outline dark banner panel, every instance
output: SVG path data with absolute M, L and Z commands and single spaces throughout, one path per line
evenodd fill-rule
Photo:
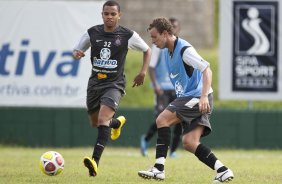
M 233 35 L 232 74 L 232 91 L 238 91 L 250 92 L 254 91 L 261 92 L 277 92 L 278 90 L 278 36 L 278 1 L 233 1 Z

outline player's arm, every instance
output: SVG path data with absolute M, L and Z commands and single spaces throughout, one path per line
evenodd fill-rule
M 209 66 L 207 66 L 205 70 L 201 73 L 203 73 L 203 81 L 202 92 L 201 97 L 199 103 L 199 107 L 200 111 L 204 113 L 206 112 L 210 112 L 211 109 L 209 104 L 208 97 L 209 92 L 210 92 L 212 80 L 212 72 Z
M 83 34 L 79 41 L 75 46 L 73 49 L 73 57 L 78 60 L 79 59 L 80 59 L 85 56 L 84 52 L 90 47 L 90 38 L 88 33 L 87 32 Z
M 161 95 L 162 95 L 163 92 L 160 87 L 157 80 L 156 79 L 156 74 L 155 69 L 159 61 L 161 50 L 154 45 L 153 44 L 151 51 L 152 52 L 149 66 L 149 74 L 154 90 L 156 94 Z
M 211 87 L 212 77 L 212 73 L 209 66 L 209 63 L 202 58 L 196 51 L 193 47 L 188 47 L 183 53 L 183 60 L 186 64 L 191 66 L 196 69 L 200 70 L 202 72 L 203 78 L 202 83 L 203 81 L 201 96 L 199 102 L 199 111 L 203 113 L 210 112 L 210 106 L 208 98 L 208 94 L 212 91 Z
M 142 51 L 143 53 L 143 64 L 140 71 L 138 75 L 134 78 L 133 85 L 132 87 L 138 86 L 143 84 L 144 80 L 144 79 L 146 75 L 150 60 L 151 53 L 151 49 L 149 47 L 141 37 L 135 32 L 133 32 L 133 34 L 131 38 L 130 38 L 128 42 L 128 46 L 131 50 L 132 49 L 139 51 Z

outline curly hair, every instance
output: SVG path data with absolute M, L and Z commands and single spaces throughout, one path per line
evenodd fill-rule
M 148 29 L 147 29 L 148 31 L 152 29 L 152 28 L 156 28 L 159 33 L 161 34 L 165 31 L 167 31 L 171 36 L 173 33 L 173 27 L 171 23 L 168 19 L 164 18 L 156 18 L 156 20 L 155 18 L 151 24 L 150 24 Z

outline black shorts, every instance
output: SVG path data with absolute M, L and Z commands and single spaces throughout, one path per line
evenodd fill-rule
M 120 89 L 112 88 L 105 88 L 107 89 L 102 89 L 96 90 L 88 89 L 87 92 L 87 98 L 86 102 L 89 115 L 90 114 L 99 110 L 100 106 L 101 105 L 105 105 L 111 108 L 115 111 L 117 110 L 121 97 L 125 94 Z
M 213 95 L 209 94 L 208 98 L 211 109 L 211 112 L 202 114 L 199 110 L 199 108 L 198 103 L 194 104 L 193 101 L 195 102 L 199 100 L 199 98 L 193 97 L 179 97 L 169 104 L 166 109 L 172 112 L 176 112 L 177 117 L 182 121 L 183 133 L 184 134 L 188 133 L 199 125 L 201 125 L 205 127 L 204 132 L 202 136 L 204 136 L 208 135 L 211 131 L 211 125 L 209 120 L 212 112 L 213 106 Z

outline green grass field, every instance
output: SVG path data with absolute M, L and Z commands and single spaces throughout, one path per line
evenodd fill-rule
M 51 184 L 55 183 L 80 184 L 86 183 L 113 184 L 141 184 L 158 183 L 158 181 L 152 180 L 144 180 L 137 175 L 138 170 L 142 170 L 150 167 L 154 162 L 154 149 L 149 149 L 149 157 L 145 158 L 141 156 L 137 148 L 119 148 L 107 147 L 104 152 L 102 159 L 101 159 L 97 177 L 93 178 L 88 176 L 88 172 L 82 163 L 83 156 L 90 156 L 93 148 L 33 148 L 13 147 L 1 146 L 0 151 L 1 155 L 0 160 L 0 183 L 5 184 L 15 184 L 46 183 Z M 239 184 L 282 184 L 282 150 L 225 150 L 217 149 L 213 150 L 217 157 L 234 171 L 235 179 L 230 183 Z M 182 150 L 178 150 L 178 158 L 168 158 L 166 162 L 166 179 L 161 183 L 172 184 L 198 184 L 211 183 L 215 172 L 197 160 L 195 156 Z M 39 168 L 39 159 L 42 153 L 51 150 L 55 150 L 59 152 L 64 156 L 65 162 L 65 169 L 59 176 L 48 176 L 42 173 Z

